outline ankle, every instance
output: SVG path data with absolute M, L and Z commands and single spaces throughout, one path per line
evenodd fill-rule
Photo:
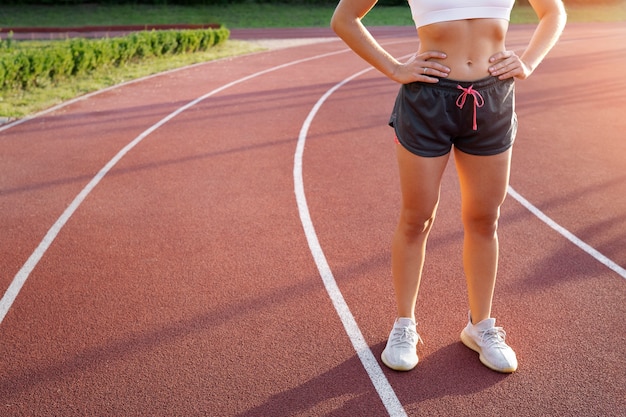
M 469 316 L 469 320 L 472 325 L 476 325 L 480 323 L 485 320 L 489 319 L 491 317 L 489 312 L 486 316 L 484 315 L 478 315 L 474 316 L 470 311 Z
M 416 326 L 416 322 L 414 317 L 397 317 L 395 323 L 402 326 Z

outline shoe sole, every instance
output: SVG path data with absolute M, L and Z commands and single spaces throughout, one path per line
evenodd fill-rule
M 385 355 L 385 351 L 383 350 L 381 357 L 382 362 L 389 368 L 393 370 L 400 371 L 409 371 L 413 369 L 417 366 L 417 361 L 413 366 L 409 366 L 405 367 L 392 365 L 386 358 Z
M 466 334 L 464 329 L 461 334 L 461 340 L 464 345 L 469 348 L 478 353 L 479 353 L 479 358 L 482 364 L 494 371 L 502 373 L 512 373 L 516 371 L 517 367 L 498 368 L 487 361 L 482 352 L 482 349 L 475 343 L 471 337 Z

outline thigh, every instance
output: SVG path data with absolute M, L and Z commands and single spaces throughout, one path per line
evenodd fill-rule
M 400 144 L 397 144 L 397 156 L 399 169 L 402 198 L 402 209 L 405 214 L 410 213 L 423 219 L 427 219 L 433 216 L 436 209 L 439 198 L 441 179 L 449 158 L 449 154 L 437 157 L 424 157 L 413 154 L 406 149 Z
M 454 157 L 461 187 L 463 216 L 492 218 L 497 219 L 500 207 L 505 199 L 509 182 L 511 158 L 511 148 L 506 151 L 495 155 L 483 156 L 471 155 L 455 149 Z

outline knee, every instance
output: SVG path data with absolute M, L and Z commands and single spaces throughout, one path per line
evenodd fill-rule
M 398 230 L 401 233 L 409 240 L 418 240 L 423 238 L 428 235 L 433 225 L 435 218 L 435 213 L 424 213 L 417 211 L 403 210 L 401 214 L 399 223 Z
M 486 237 L 494 237 L 497 231 L 499 216 L 499 209 L 492 212 L 464 213 L 463 216 L 463 220 L 464 228 L 466 232 L 475 234 Z

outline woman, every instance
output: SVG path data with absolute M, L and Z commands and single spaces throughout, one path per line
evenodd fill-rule
M 514 78 L 525 79 L 530 75 L 554 45 L 564 28 L 566 16 L 561 0 L 529 0 L 540 21 L 521 55 L 505 48 L 505 39 L 514 0 L 409 0 L 420 43 L 418 52 L 406 62 L 399 62 L 373 38 L 360 21 L 377 0 L 340 0 L 330 25 L 351 49 L 390 79 L 402 84 L 390 120 L 395 132 L 402 198 L 400 218 L 392 242 L 392 272 L 397 308 L 397 317 L 381 357 L 384 364 L 395 370 L 411 370 L 418 364 L 416 346 L 420 337 L 416 331 L 415 308 L 425 254 L 426 241 L 435 217 L 443 171 L 454 147 L 454 160 L 461 184 L 462 218 L 464 228 L 463 261 L 469 300 L 469 320 L 461 335 L 462 343 L 477 352 L 482 363 L 493 370 L 507 373 L 517 370 L 516 354 L 506 343 L 504 329 L 495 326 L 491 311 L 498 259 L 497 225 L 500 209 L 507 193 L 512 148 L 518 122 L 514 110 Z

